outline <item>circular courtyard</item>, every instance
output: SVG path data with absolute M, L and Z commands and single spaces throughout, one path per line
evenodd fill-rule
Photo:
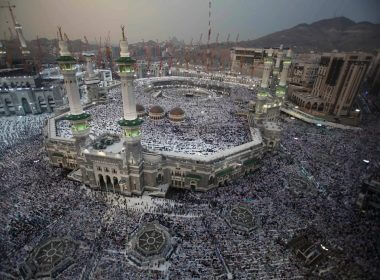
M 204 83 L 197 84 L 196 80 L 184 85 L 182 80 L 173 79 L 166 81 L 166 88 L 155 84 L 147 91 L 147 86 L 153 82 L 146 80 L 136 80 L 134 90 L 137 104 L 140 104 L 138 113 L 144 121 L 141 128 L 141 143 L 144 148 L 150 151 L 183 153 L 181 154 L 206 156 L 244 144 L 253 140 L 246 116 L 240 112 L 248 112 L 249 101 L 252 97 L 252 92 L 246 88 L 236 86 L 233 90 L 226 84 L 210 86 Z M 107 102 L 87 108 L 86 112 L 91 115 L 90 127 L 91 127 L 90 137 L 95 138 L 106 133 L 120 135 L 121 130 L 117 122 L 122 116 L 122 110 L 121 87 L 115 87 L 109 91 Z M 57 119 L 56 124 L 57 136 L 68 138 L 72 137 L 70 123 L 63 119 Z M 175 118 L 170 113 L 172 109 L 180 107 L 183 115 Z M 154 113 L 155 108 L 162 108 L 160 112 Z
M 242 233 L 248 233 L 252 231 L 252 230 L 256 228 L 256 221 L 251 210 L 250 210 L 248 206 L 241 204 L 240 205 L 236 205 L 231 208 L 227 213 L 227 223 L 235 230 Z
M 142 232 L 138 238 L 138 243 L 136 248 L 141 252 L 146 255 L 150 255 L 153 254 L 158 253 L 165 243 L 165 237 L 162 231 L 160 231 L 157 229 L 150 229 L 152 230 L 147 230 Z
M 149 266 L 152 262 L 162 264 L 168 260 L 175 249 L 176 243 L 169 233 L 167 228 L 166 228 L 157 222 L 152 222 L 144 224 L 136 233 L 130 236 L 130 242 L 128 245 L 128 254 L 127 258 L 133 263 L 138 266 Z
M 75 256 L 75 252 L 77 248 L 77 244 L 70 239 L 62 238 L 54 238 L 43 242 L 38 246 L 34 249 L 26 261 L 20 266 L 19 270 L 24 279 L 31 279 L 49 277 L 54 277 L 60 273 L 68 267 L 74 262 Z

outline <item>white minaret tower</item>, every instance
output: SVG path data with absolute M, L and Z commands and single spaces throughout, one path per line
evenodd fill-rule
M 93 69 L 93 57 L 96 55 L 93 53 L 87 52 L 82 54 L 85 57 L 86 61 L 86 73 L 85 77 L 84 82 L 87 88 L 88 98 L 89 96 L 89 101 L 91 102 L 95 101 L 99 99 L 99 87 L 98 89 L 99 80 Z
M 279 70 L 281 62 L 281 59 L 283 54 L 281 50 L 278 50 L 277 53 L 276 60 L 273 72 L 274 75 L 278 75 L 279 74 Z
M 280 79 L 279 86 L 285 86 L 286 84 L 288 73 L 291 64 L 291 60 L 289 58 L 285 58 L 283 61 L 283 66 L 282 71 L 280 75 Z
M 88 124 L 89 114 L 83 112 L 82 106 L 80 102 L 80 98 L 79 89 L 77 84 L 75 75 L 76 71 L 75 64 L 76 66 L 76 61 L 68 49 L 67 37 L 64 41 L 62 34 L 61 27 L 58 27 L 59 31 L 60 41 L 59 39 L 60 56 L 57 60 L 62 74 L 64 78 L 64 84 L 69 103 L 70 110 L 70 114 L 65 118 L 71 122 L 71 129 L 74 137 L 82 138 L 83 137 L 87 137 L 90 130 L 90 128 Z
M 272 67 L 273 62 L 272 58 L 268 57 L 264 59 L 264 68 L 261 85 L 261 88 L 265 89 L 268 88 L 268 83 L 270 74 Z
M 128 43 L 123 31 L 123 38 L 120 42 L 120 59 L 116 62 L 118 63 L 122 86 L 123 113 L 124 119 L 129 121 L 137 119 L 136 106 L 135 96 L 133 92 L 133 82 L 135 73 L 134 68 L 135 61 L 130 56 L 128 48 Z
M 136 102 L 133 90 L 133 82 L 135 74 L 134 67 L 136 61 L 131 58 L 128 48 L 128 43 L 124 33 L 124 26 L 122 26 L 122 39 L 120 42 L 120 57 L 117 61 L 117 63 L 121 80 L 121 84 L 123 107 L 123 118 L 118 123 L 121 127 L 125 150 L 125 164 L 129 166 L 128 171 L 129 172 L 125 187 L 131 192 L 129 193 L 142 194 L 143 190 L 142 158 L 141 135 L 141 125 L 143 121 L 138 118 L 136 111 Z
M 289 48 L 287 51 L 286 57 L 287 56 L 289 58 L 291 58 L 292 54 L 292 50 Z

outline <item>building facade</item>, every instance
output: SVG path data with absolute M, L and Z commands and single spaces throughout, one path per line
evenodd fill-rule
M 264 61 L 266 57 L 272 57 L 275 61 L 275 66 L 273 70 L 273 74 L 277 75 L 280 71 L 282 67 L 281 61 L 284 58 L 291 55 L 290 49 L 276 48 L 248 48 L 236 47 L 231 50 L 231 71 L 255 77 L 262 77 L 265 68 Z
M 337 117 L 349 117 L 357 115 L 354 109 L 354 102 L 360 90 L 372 58 L 372 55 L 365 53 L 353 53 L 323 53 L 319 64 L 317 77 L 311 90 L 305 89 L 303 87 L 295 86 L 288 92 L 289 99 L 297 105 L 303 110 L 309 113 L 319 115 L 331 115 Z

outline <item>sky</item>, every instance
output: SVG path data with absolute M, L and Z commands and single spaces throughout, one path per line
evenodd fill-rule
M 41 37 L 54 38 L 57 32 L 57 28 L 59 24 L 70 39 L 83 39 L 84 34 L 92 44 L 101 37 L 104 39 L 110 30 L 111 43 L 115 44 L 121 39 L 120 25 L 125 24 L 128 41 L 132 43 L 144 40 L 164 41 L 174 36 L 189 43 L 192 37 L 196 43 L 203 32 L 203 42 L 207 41 L 208 27 L 208 0 L 11 0 L 11 4 L 16 6 L 14 12 L 17 20 L 23 27 L 23 31 L 27 40 L 35 39 L 37 35 Z M 231 41 L 235 40 L 239 32 L 239 40 L 255 39 L 270 33 L 289 28 L 301 23 L 311 23 L 318 20 L 338 16 L 344 16 L 356 21 L 369 21 L 375 23 L 380 23 L 380 0 L 212 0 L 211 17 L 211 42 L 215 42 L 216 34 L 220 32 L 219 41 L 225 41 L 229 32 Z M 0 9 L 0 38 L 9 37 L 8 25 L 11 21 L 8 9 Z M 0 0 L 0 4 L 7 4 L 5 0 Z

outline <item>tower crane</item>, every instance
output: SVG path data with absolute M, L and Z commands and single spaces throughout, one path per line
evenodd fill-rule
M 160 45 L 158 41 L 158 38 L 157 41 L 157 51 L 156 49 L 157 55 L 158 55 L 160 59 L 159 68 L 159 74 L 161 77 L 162 73 L 162 69 L 163 59 Z
M 105 44 L 105 53 L 108 66 L 110 68 L 111 72 L 113 72 L 113 68 L 112 51 L 110 45 L 110 31 L 108 31 L 108 33 Z
M 17 22 L 14 15 L 12 8 L 16 8 L 16 6 L 14 5 L 10 5 L 10 3 L 8 0 L 8 5 L 1 5 L 0 8 L 5 8 L 9 10 L 11 17 L 14 29 L 15 29 L 21 48 L 21 51 L 23 55 L 29 55 L 30 53 L 30 52 L 27 47 L 26 41 L 22 32 L 22 26 L 19 24 Z
M 37 68 L 38 72 L 40 72 L 42 68 L 42 50 L 40 42 L 38 35 L 36 36 L 37 50 L 38 48 L 37 64 Z
M 104 68 L 102 67 L 103 65 L 102 48 L 102 37 L 100 37 L 99 42 L 99 44 L 97 56 L 97 67 L 100 68 Z

